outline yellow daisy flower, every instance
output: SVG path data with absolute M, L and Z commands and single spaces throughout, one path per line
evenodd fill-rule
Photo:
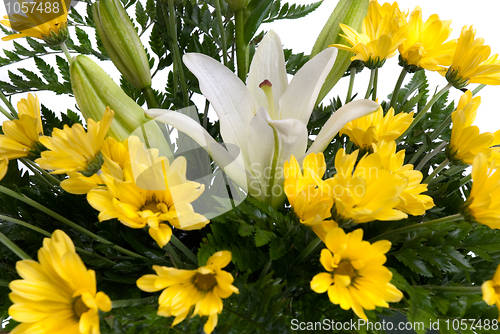
M 489 306 L 495 304 L 500 311 L 500 266 L 498 266 L 492 280 L 485 281 L 482 285 L 482 289 L 483 299 Z M 500 315 L 499 320 L 500 322 Z
M 92 189 L 87 195 L 87 200 L 96 210 L 100 211 L 98 218 L 102 221 L 116 218 L 126 226 L 138 229 L 149 225 L 149 235 L 162 247 L 168 243 L 172 234 L 171 228 L 163 222 L 168 222 L 174 227 L 185 230 L 201 229 L 209 222 L 204 216 L 194 212 L 193 207 L 190 203 L 196 200 L 204 191 L 204 185 L 186 180 L 186 161 L 185 157 L 179 157 L 171 163 L 164 157 L 159 157 L 157 148 L 146 150 L 137 137 L 129 137 L 130 161 L 124 165 L 123 174 L 123 179 L 117 178 L 109 174 L 101 173 L 100 178 L 105 186 Z
M 14 34 L 1 38 L 6 41 L 18 38 L 27 37 L 31 37 L 44 40 L 48 45 L 57 45 L 65 41 L 69 36 L 67 25 L 68 7 L 71 1 L 65 0 L 37 0 L 33 1 L 19 0 L 19 8 L 23 8 L 23 15 L 17 14 L 6 16 L 0 22 L 4 25 L 20 32 L 19 34 Z M 43 7 L 42 11 L 38 10 Z
M 74 124 L 71 128 L 65 125 L 63 130 L 59 129 L 54 129 L 51 137 L 46 137 L 40 138 L 40 142 L 50 150 L 41 153 L 41 157 L 35 161 L 44 169 L 51 170 L 53 174 L 59 174 L 71 172 L 79 172 L 86 176 L 90 176 L 96 173 L 101 167 L 103 160 L 100 150 L 108 130 L 113 120 L 114 112 L 107 107 L 102 120 L 96 123 L 94 120 L 88 118 L 87 133 L 81 124 Z
M 49 334 L 56 333 L 100 334 L 98 309 L 107 312 L 111 310 L 111 301 L 105 293 L 96 291 L 96 284 L 95 271 L 87 269 L 75 251 L 75 248 L 70 238 L 61 230 L 56 230 L 50 239 L 46 237 L 43 242 L 43 246 L 38 252 L 38 262 L 31 260 L 24 260 L 17 262 L 16 269 L 22 279 L 13 281 L 8 285 L 12 292 L 9 296 L 13 304 L 9 309 L 9 315 L 15 320 L 22 323 L 11 332 L 12 334 L 31 333 Z
M 295 157 L 291 156 L 290 162 L 285 162 L 284 169 L 285 180 L 284 183 L 284 191 L 294 212 L 299 218 L 301 223 L 308 226 L 323 240 L 330 229 L 338 226 L 335 222 L 327 219 L 331 217 L 331 209 L 333 205 L 333 199 L 329 196 L 321 191 L 317 186 L 318 180 L 321 180 L 326 170 L 326 164 L 324 158 L 323 153 L 311 153 L 303 160 L 303 172 L 301 172 L 300 166 Z
M 339 24 L 345 35 L 341 35 L 353 46 L 349 47 L 341 44 L 334 44 L 332 46 L 355 53 L 351 60 L 362 60 L 368 68 L 372 69 L 380 67 L 384 64 L 385 60 L 395 55 L 400 44 L 405 40 L 408 33 L 408 28 L 406 20 L 406 15 L 400 11 L 397 2 L 392 3 L 394 4 L 385 3 L 381 5 L 375 0 L 371 0 L 369 4 L 368 14 L 364 20 L 362 26 L 362 33 L 359 33 L 350 27 L 343 24 Z
M 340 149 L 337 153 L 335 160 L 335 166 L 337 173 L 334 177 L 321 182 L 319 186 L 322 191 L 329 194 L 334 200 L 334 212 L 333 219 L 338 223 L 346 221 L 351 221 L 355 223 L 363 223 L 375 220 L 400 220 L 408 216 L 404 213 L 394 208 L 400 203 L 400 196 L 406 186 L 406 180 L 393 174 L 385 169 L 382 164 L 382 160 L 379 154 L 373 154 L 365 155 L 354 168 L 359 151 L 346 155 L 344 150 Z
M 493 134 L 488 132 L 480 134 L 478 126 L 471 126 L 475 120 L 478 108 L 482 99 L 478 96 L 473 98 L 472 93 L 468 90 L 460 98 L 457 108 L 451 115 L 453 124 L 451 138 L 446 150 L 446 155 L 450 161 L 460 161 L 467 164 L 472 164 L 475 157 L 478 153 L 484 153 L 489 156 L 493 157 L 491 147 L 500 144 L 500 130 Z
M 357 119 L 346 124 L 339 133 L 340 135 L 344 134 L 349 136 L 350 139 L 358 148 L 370 150 L 373 144 L 377 144 L 378 142 L 383 140 L 387 142 L 395 140 L 408 129 L 413 120 L 413 112 L 409 113 L 402 112 L 396 115 L 394 113 L 394 109 L 390 108 L 385 116 L 381 107 L 379 110 L 366 116 Z
M 130 160 L 128 148 L 128 139 L 122 143 L 117 141 L 111 137 L 106 137 L 101 147 L 101 151 L 104 163 L 101 167 L 101 172 L 123 180 L 124 177 L 123 172 L 124 167 Z M 62 181 L 60 185 L 66 191 L 73 194 L 86 194 L 91 190 L 105 183 L 97 173 L 89 177 L 87 177 L 78 172 L 67 172 L 69 178 Z
M 145 275 L 138 279 L 137 285 L 141 290 L 149 292 L 154 292 L 165 289 L 159 297 L 159 304 L 158 315 L 167 317 L 176 316 L 172 326 L 174 326 L 184 320 L 194 306 L 193 316 L 197 315 L 202 316 L 208 316 L 208 320 L 204 326 L 205 333 L 211 333 L 217 324 L 218 316 L 222 311 L 223 307 L 223 299 L 230 297 L 234 293 L 239 293 L 238 289 L 232 285 L 234 280 L 232 275 L 222 269 L 230 263 L 232 254 L 228 251 L 221 251 L 212 255 L 208 260 L 206 265 L 198 268 L 197 270 L 184 270 L 166 267 L 156 266 L 152 266 L 157 275 Z
M 19 119 L 15 119 L 11 121 L 5 121 L 2 125 L 2 129 L 5 135 L 0 135 L 0 156 L 4 156 L 10 159 L 14 159 L 26 157 L 37 157 L 44 148 L 40 143 L 41 136 L 43 136 L 43 130 L 42 126 L 39 101 L 37 95 L 28 94 L 28 99 L 21 99 L 18 103 L 18 115 Z
M 480 153 L 474 159 L 472 169 L 472 178 L 473 182 L 469 197 L 463 207 L 463 214 L 480 223 L 495 229 L 500 229 L 500 170 L 495 169 L 495 162 L 488 162 L 486 154 Z
M 382 160 L 382 166 L 393 174 L 406 180 L 406 186 L 399 196 L 400 202 L 395 208 L 409 214 L 417 216 L 422 215 L 428 210 L 434 206 L 433 199 L 429 196 L 420 194 L 423 192 L 427 191 L 427 184 L 421 184 L 423 177 L 422 173 L 417 170 L 413 170 L 413 165 L 410 164 L 404 165 L 405 151 L 401 150 L 396 153 L 396 142 L 394 141 L 389 142 L 381 141 L 377 145 L 373 144 L 373 152 L 379 154 Z
M 426 22 L 423 21 L 421 8 L 417 6 L 411 15 L 408 23 L 409 33 L 407 38 L 399 47 L 401 65 L 406 68 L 408 72 L 414 72 L 420 69 L 426 69 L 432 71 L 440 70 L 443 66 L 447 67 L 451 65 L 457 42 L 453 40 L 446 42 L 453 30 L 450 28 L 451 20 L 444 21 L 439 19 L 437 14 L 431 15 Z
M 352 309 L 358 317 L 367 320 L 364 310 L 374 310 L 376 306 L 389 308 L 388 302 L 399 302 L 403 296 L 402 292 L 390 283 L 393 274 L 383 265 L 386 261 L 385 254 L 391 249 L 391 243 L 386 240 L 381 240 L 371 244 L 363 239 L 363 230 L 359 229 L 347 234 L 340 228 L 334 228 L 327 234 L 325 243 L 328 249 L 323 249 L 321 253 L 320 262 L 327 271 L 314 276 L 310 284 L 312 290 L 317 293 L 327 292 L 331 302 L 338 305 L 345 310 Z
M 491 49 L 488 45 L 484 45 L 484 38 L 475 38 L 476 31 L 471 27 L 464 26 L 459 37 L 457 46 L 451 66 L 447 69 L 442 69 L 438 72 L 446 77 L 447 81 L 452 84 L 455 88 L 459 89 L 464 87 L 471 83 L 477 83 L 491 85 L 500 85 L 500 60 L 497 53 L 490 57 Z

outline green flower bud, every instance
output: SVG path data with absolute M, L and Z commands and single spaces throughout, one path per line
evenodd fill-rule
M 45 43 L 50 46 L 54 46 L 59 45 L 64 42 L 69 38 L 69 33 L 67 25 L 67 22 L 65 22 L 60 24 L 59 28 L 57 31 L 51 30 L 49 35 L 42 35 L 42 37 Z
M 109 106 L 115 113 L 113 121 L 108 133 L 112 137 L 119 141 L 123 141 L 132 134 L 136 135 L 143 139 L 148 147 L 154 147 L 160 149 L 160 154 L 167 157 L 171 157 L 171 151 L 166 139 L 159 126 L 155 121 L 146 117 L 143 109 L 130 98 L 110 77 L 105 71 L 89 58 L 82 55 L 73 58 L 71 62 L 70 69 L 71 80 L 73 92 L 81 112 L 86 119 L 91 118 L 96 121 L 101 120 L 104 114 L 106 107 Z
M 228 4 L 230 8 L 236 11 L 236 10 L 240 10 L 246 8 L 248 4 L 248 0 L 225 0 Z
M 339 24 L 342 23 L 360 32 L 363 19 L 367 16 L 369 0 L 340 0 L 323 28 L 316 41 L 311 52 L 311 58 L 332 44 L 343 44 L 348 45 L 343 37 L 340 36 L 341 30 Z M 339 50 L 335 63 L 321 90 L 317 101 L 321 101 L 344 74 L 351 64 L 352 53 L 344 50 Z
M 140 90 L 151 86 L 151 77 L 149 63 L 143 46 L 135 29 L 121 3 L 119 0 L 99 0 L 92 7 L 92 12 L 98 34 L 108 54 L 115 65 L 125 78 L 130 83 Z

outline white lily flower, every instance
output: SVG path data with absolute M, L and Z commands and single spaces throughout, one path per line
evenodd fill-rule
M 212 104 L 220 120 L 220 131 L 226 147 L 235 145 L 241 150 L 237 158 L 214 140 L 202 126 L 189 117 L 177 112 L 154 109 L 147 111 L 148 115 L 174 127 L 188 135 L 204 148 L 235 183 L 254 197 L 276 207 L 282 203 L 285 197 L 283 189 L 284 176 L 282 170 L 285 161 L 289 160 L 291 155 L 301 158 L 310 153 L 323 151 L 346 123 L 375 111 L 379 108 L 378 104 L 370 100 L 356 100 L 339 109 L 332 115 L 318 135 L 315 141 L 306 152 L 308 139 L 307 125 L 320 90 L 336 59 L 337 49 L 329 48 L 321 52 L 305 64 L 288 84 L 284 55 L 280 39 L 274 31 L 269 31 L 261 42 L 253 58 L 246 85 L 229 69 L 215 60 L 205 55 L 193 53 L 183 56 L 184 63 L 199 80 L 201 92 Z

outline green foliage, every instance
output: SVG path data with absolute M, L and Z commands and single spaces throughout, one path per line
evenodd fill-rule
M 300 5 L 285 3 L 281 7 L 281 0 L 276 0 L 278 1 L 274 1 L 269 12 L 269 16 L 262 23 L 269 23 L 277 20 L 286 19 L 295 19 L 303 17 L 310 13 L 314 11 L 321 5 L 323 1 L 320 1 L 305 5 Z
M 310 287 L 311 278 L 324 270 L 319 260 L 324 244 L 316 245 L 318 239 L 311 229 L 300 222 L 287 202 L 277 209 L 249 197 L 231 211 L 214 218 L 208 226 L 198 231 L 174 230 L 174 234 L 185 246 L 185 250 L 172 245 L 160 249 L 145 229 L 132 229 L 115 220 L 99 222 L 96 211 L 87 203 L 85 197 L 68 194 L 58 186 L 48 185 L 48 179 L 39 173 L 29 173 L 13 159 L 1 184 L 37 202 L 116 245 L 141 255 L 140 259 L 124 255 L 111 245 L 101 243 L 16 199 L 0 193 L 0 215 L 18 219 L 50 233 L 60 228 L 69 234 L 86 266 L 95 271 L 98 287 L 114 300 L 140 299 L 141 305 L 116 308 L 100 317 L 102 333 L 202 333 L 206 318 L 191 317 L 172 328 L 173 317 L 157 316 L 159 292 L 147 293 L 137 289 L 136 280 L 143 275 L 153 273 L 152 265 L 193 269 L 205 264 L 210 256 L 223 249 L 232 252 L 232 262 L 224 269 L 232 273 L 239 292 L 225 300 L 215 333 L 291 333 L 291 319 L 307 322 L 334 319 L 338 322 L 348 322 L 357 318 L 353 311 L 331 303 L 327 293 L 315 294 Z M 393 273 L 392 283 L 404 293 L 403 301 L 391 304 L 391 311 L 380 307 L 366 312 L 370 321 L 379 321 L 396 313 L 411 322 L 422 322 L 428 330 L 431 323 L 439 322 L 441 333 L 492 333 L 484 326 L 471 329 L 472 321 L 484 321 L 498 318 L 497 308 L 484 303 L 479 292 L 462 294 L 459 288 L 475 288 L 494 275 L 500 255 L 500 232 L 471 221 L 448 222 L 403 233 L 390 233 L 397 229 L 456 214 L 461 209 L 470 190 L 470 184 L 465 178 L 466 165 L 454 165 L 439 173 L 428 187 L 427 195 L 432 196 L 435 206 L 423 216 L 412 216 L 396 222 L 378 221 L 344 227 L 347 232 L 362 227 L 366 241 L 384 234 L 392 244 L 385 263 Z M 219 18 L 213 1 L 174 1 L 175 24 L 166 1 L 143 0 L 122 0 L 139 35 L 148 36 L 146 48 L 153 77 L 164 77 L 165 87 L 154 87 L 153 94 L 162 109 L 179 109 L 192 104 L 195 94 L 201 94 L 198 81 L 175 56 L 198 51 L 225 64 L 233 72 L 235 68 L 235 32 L 234 13 L 223 0 Z M 8 96 L 33 91 L 46 90 L 68 95 L 72 94 L 69 64 L 59 47 L 50 47 L 32 38 L 14 41 L 11 51 L 6 49 L 0 59 L 0 67 L 8 66 L 8 81 L 0 82 L 0 90 Z M 442 95 L 406 137 L 399 139 L 398 150 L 405 149 L 406 159 L 421 170 L 424 178 L 446 158 L 441 152 L 423 162 L 425 157 L 451 136 L 450 115 L 456 106 L 447 93 Z M 251 0 L 245 10 L 245 39 L 248 45 L 248 61 L 252 58 L 268 26 L 263 24 L 285 19 L 298 19 L 317 9 L 323 1 L 302 5 L 290 4 L 277 0 Z M 110 60 L 95 30 L 89 2 L 69 12 L 71 37 L 66 43 L 72 55 L 80 54 L 93 55 L 100 61 Z M 434 94 L 424 71 L 418 71 L 400 91 L 396 101 L 395 111 L 420 113 Z M 38 231 L 1 219 L 0 231 L 35 260 L 44 237 Z M 10 305 L 8 283 L 19 278 L 15 270 L 17 255 L 0 243 L 0 319 L 7 319 Z M 43 131 L 49 137 L 54 129 L 85 122 L 77 112 L 68 109 L 59 116 L 41 103 Z M 340 96 L 315 108 L 307 127 L 309 136 L 317 135 L 327 121 L 344 103 Z M 324 152 L 327 177 L 335 175 L 334 158 L 340 147 L 351 153 L 356 149 L 348 137 L 337 135 Z M 309 60 L 310 56 L 284 49 L 287 73 L 294 75 Z M 121 77 L 120 85 L 124 92 L 140 105 L 146 104 L 143 93 Z M 205 130 L 217 141 L 222 142 L 219 121 L 208 121 Z M 447 322 L 466 318 L 469 328 L 459 331 L 447 328 Z M 187 157 L 188 170 L 199 162 L 195 154 Z M 17 323 L 11 319 L 4 330 L 11 330 Z M 220 179 L 214 179 L 214 186 L 226 187 Z M 383 333 L 362 328 L 358 333 Z M 384 111 L 389 109 L 388 101 L 380 101 Z M 184 134 L 180 134 L 175 146 L 184 141 Z M 36 70 L 27 70 L 28 62 L 36 66 Z M 201 109 L 198 116 L 203 125 L 204 115 Z M 65 176 L 53 175 L 57 182 Z M 194 253 L 199 263 L 193 260 L 190 252 Z

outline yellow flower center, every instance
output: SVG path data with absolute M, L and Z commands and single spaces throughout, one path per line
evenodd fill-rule
M 499 285 L 495 285 L 497 286 L 494 286 L 494 288 L 496 295 L 500 295 L 500 286 Z
M 161 213 L 161 210 L 158 209 L 158 203 L 155 201 L 149 201 L 142 207 L 141 211 L 145 211 L 148 210 L 152 211 L 154 213 Z
M 79 297 L 74 304 L 74 310 L 78 318 L 79 318 L 85 313 L 91 309 L 87 307 L 83 301 L 81 297 Z
M 356 276 L 355 271 L 353 267 L 349 262 L 345 261 L 344 262 L 340 262 L 337 268 L 335 268 L 334 273 L 334 275 L 345 275 L 349 276 L 351 280 Z
M 208 274 L 204 275 L 199 273 L 197 273 L 194 280 L 195 285 L 197 286 L 199 290 L 206 291 L 210 291 L 215 286 L 217 282 L 214 274 Z

